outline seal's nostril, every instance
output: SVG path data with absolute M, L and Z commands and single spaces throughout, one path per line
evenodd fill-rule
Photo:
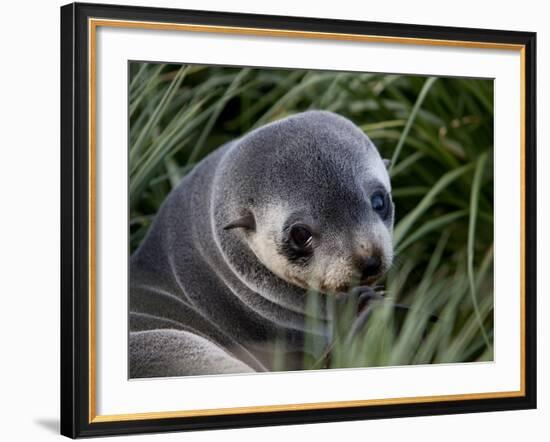
M 381 260 L 377 255 L 368 257 L 363 261 L 361 270 L 363 279 L 376 275 L 379 273 L 381 265 Z

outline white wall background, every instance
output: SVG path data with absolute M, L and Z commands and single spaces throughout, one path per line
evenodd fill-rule
M 42 441 L 58 438 L 59 382 L 59 24 L 59 6 L 63 3 L 57 0 L 27 1 L 5 3 L 2 7 L 0 89 L 0 349 L 0 439 L 9 441 L 20 440 Z M 550 187 L 550 173 L 542 173 L 550 165 L 549 150 L 544 148 L 550 141 L 544 122 L 548 120 L 549 89 L 546 82 L 550 76 L 548 14 L 542 1 L 526 0 L 518 2 L 462 0 L 458 2 L 394 0 L 390 2 L 362 2 L 347 0 L 327 3 L 285 0 L 273 2 L 256 2 L 249 0 L 149 0 L 141 1 L 119 0 L 127 4 L 287 15 L 534 31 L 538 32 L 538 137 L 539 203 L 538 280 L 539 406 L 538 410 L 280 427 L 127 437 L 123 440 L 159 440 L 215 441 L 221 438 L 228 442 L 298 440 L 330 441 L 350 437 L 374 440 L 462 441 L 489 438 L 500 441 L 517 440 L 531 436 L 532 440 L 545 440 L 550 434 L 550 390 L 548 381 L 550 325 L 544 321 L 544 313 L 550 309 L 550 301 L 545 296 L 550 280 L 543 275 L 550 253 L 550 239 L 544 227 L 550 220 L 550 209 L 544 190 Z

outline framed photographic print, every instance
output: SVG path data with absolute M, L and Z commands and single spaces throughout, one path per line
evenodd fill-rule
M 304 423 L 534 408 L 536 404 L 536 318 L 535 33 L 89 4 L 72 4 L 61 7 L 61 433 L 70 437 Z

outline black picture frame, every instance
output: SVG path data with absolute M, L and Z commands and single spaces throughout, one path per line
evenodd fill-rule
M 525 32 L 321 19 L 184 10 L 174 9 L 74 3 L 61 7 L 61 389 L 61 434 L 72 438 L 90 436 L 242 427 L 432 415 L 536 408 L 536 33 Z M 524 51 L 524 104 L 525 120 L 524 135 L 525 159 L 524 182 L 524 267 L 524 308 L 524 396 L 429 402 L 330 408 L 314 410 L 295 410 L 211 416 L 159 418 L 95 422 L 90 417 L 89 337 L 90 329 L 89 292 L 89 200 L 90 196 L 88 143 L 89 137 L 89 108 L 88 59 L 89 18 L 175 23 L 344 34 L 365 35 L 521 45 Z

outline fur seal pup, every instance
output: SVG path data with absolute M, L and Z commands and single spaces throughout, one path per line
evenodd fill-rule
M 221 147 L 202 160 L 166 198 L 144 240 L 130 260 L 129 372 L 130 378 L 267 371 L 274 368 L 275 348 L 283 341 L 288 369 L 300 369 L 308 313 L 306 301 L 309 290 L 317 290 L 320 308 L 315 327 L 307 330 L 327 340 L 331 318 L 330 299 L 356 285 L 368 287 L 390 267 L 393 258 L 392 237 L 394 210 L 386 164 L 369 138 L 347 118 L 325 111 L 308 111 L 263 126 Z

